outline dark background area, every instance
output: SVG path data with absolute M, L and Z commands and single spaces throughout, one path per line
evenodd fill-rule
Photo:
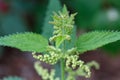
M 120 29 L 120 0 L 0 0 L 0 36 L 11 34 L 18 32 L 24 32 L 28 31 L 38 33 L 48 38 L 51 36 L 52 32 L 52 25 L 48 24 L 48 23 L 51 19 L 52 12 L 60 10 L 63 5 L 66 4 L 70 13 L 74 13 L 76 12 L 78 13 L 76 17 L 75 18 L 75 26 L 77 27 L 76 34 L 76 36 L 89 31 L 100 30 L 119 31 Z M 120 80 L 120 62 L 119 64 L 120 58 L 120 41 L 119 41 L 112 43 L 105 46 L 94 51 L 90 51 L 85 53 L 85 54 L 80 55 L 80 59 L 81 59 L 87 62 L 93 60 L 97 61 L 100 65 L 100 69 L 98 70 L 92 69 L 92 75 L 90 79 L 86 79 L 82 77 L 77 77 L 78 80 Z M 36 72 L 33 67 L 35 60 L 30 52 L 23 52 L 17 49 L 6 47 L 0 47 L 0 78 L 2 78 L 8 76 L 16 76 L 24 78 L 27 80 L 41 80 L 39 75 Z

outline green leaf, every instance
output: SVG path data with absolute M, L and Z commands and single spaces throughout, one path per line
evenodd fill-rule
M 68 14 L 68 11 L 66 5 L 64 5 L 63 8 L 62 12 L 64 13 L 62 14 Z
M 46 16 L 44 21 L 43 30 L 42 28 L 43 32 L 42 35 L 46 37 L 48 40 L 52 35 L 53 31 L 53 27 L 52 26 L 54 25 L 50 24 L 49 25 L 49 21 L 52 21 L 52 17 L 50 16 L 54 13 L 52 12 L 55 12 L 61 9 L 61 5 L 59 0 L 49 0 L 48 9 L 46 13 Z
M 94 50 L 95 49 L 103 46 L 109 43 L 110 43 L 120 40 L 120 32 L 116 32 L 104 31 L 94 31 L 92 32 L 91 32 L 81 35 L 78 39 L 76 43 L 76 48 L 77 46 L 78 51 L 82 53 L 90 50 Z
M 56 45 L 58 48 L 61 44 L 66 38 L 66 36 L 60 36 L 58 37 L 57 37 L 56 41 Z
M 48 41 L 43 37 L 41 35 L 30 32 L 25 32 L 27 33 L 20 33 L 7 36 L 3 37 L 0 38 L 0 45 L 5 46 L 17 48 L 23 51 L 27 51 L 38 52 L 42 52 L 46 50 L 46 46 L 48 46 Z
M 72 39 L 68 42 L 67 40 L 66 43 L 66 49 L 70 49 L 70 48 L 74 47 L 76 40 L 76 25 L 75 25 L 72 31 L 71 38 Z

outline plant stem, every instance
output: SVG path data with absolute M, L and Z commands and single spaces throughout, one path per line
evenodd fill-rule
M 61 63 L 61 80 L 65 80 L 65 66 L 64 68 L 65 64 L 64 66 L 64 60 L 62 58 Z
M 61 66 L 60 65 L 61 69 L 61 80 L 65 80 L 65 63 L 64 59 L 62 59 L 60 64 Z M 65 40 L 62 45 L 63 56 L 65 53 Z

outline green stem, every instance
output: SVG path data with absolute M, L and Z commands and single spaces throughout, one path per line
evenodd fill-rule
M 61 67 L 61 80 L 65 80 L 65 62 L 63 58 L 61 61 L 61 65 L 60 63 Z M 62 45 L 63 56 L 65 53 L 65 40 Z
M 64 60 L 61 60 L 61 80 L 65 80 L 65 66 L 64 68 L 65 64 L 64 66 Z

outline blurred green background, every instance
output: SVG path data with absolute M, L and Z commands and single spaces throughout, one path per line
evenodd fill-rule
M 0 36 L 20 32 L 30 31 L 41 34 L 48 38 L 52 35 L 52 25 L 48 23 L 51 19 L 52 13 L 61 9 L 64 4 L 67 6 L 70 13 L 74 13 L 76 12 L 78 13 L 76 17 L 75 18 L 75 25 L 77 29 L 77 30 L 73 32 L 74 36 L 76 33 L 76 35 L 90 31 L 97 30 L 119 31 L 120 31 L 120 0 L 0 0 Z M 109 55 L 115 56 L 120 54 L 120 41 L 116 41 L 118 42 L 112 43 L 110 44 L 105 46 L 100 49 Z M 2 47 L 0 47 L 0 53 L 2 59 L 6 49 Z

